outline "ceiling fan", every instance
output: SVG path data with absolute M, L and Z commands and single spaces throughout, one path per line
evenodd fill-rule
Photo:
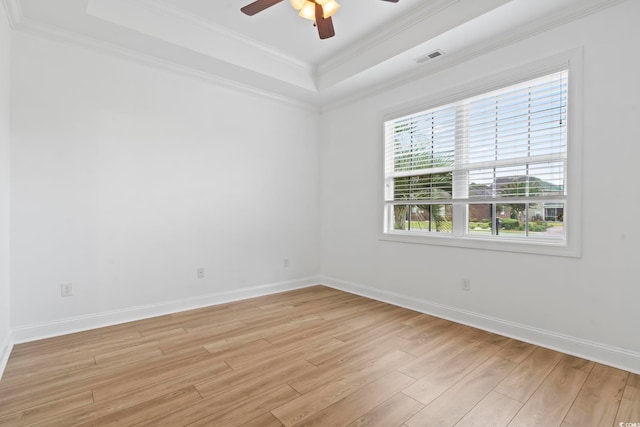
M 317 27 L 320 39 L 326 39 L 334 36 L 335 33 L 331 17 L 337 10 L 340 6 L 336 0 L 290 0 L 293 7 L 298 10 L 301 17 L 314 21 L 314 26 Z M 241 11 L 247 15 L 252 16 L 266 9 L 283 1 L 284 0 L 257 0 L 241 8 Z M 389 2 L 396 3 L 400 0 L 381 0 Z

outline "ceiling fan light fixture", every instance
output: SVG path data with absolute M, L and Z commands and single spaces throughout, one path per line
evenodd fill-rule
M 323 17 L 326 19 L 330 17 L 337 11 L 340 6 L 335 0 L 322 0 L 317 2 L 322 5 L 323 13 Z
M 327 39 L 335 36 L 335 32 L 333 24 L 332 17 L 341 6 L 336 0 L 289 0 L 292 7 L 297 10 L 300 17 L 313 21 L 315 27 L 317 28 L 320 39 Z M 252 16 L 264 10 L 282 2 L 284 0 L 255 0 L 240 9 L 245 15 Z M 396 3 L 400 0 L 382 0 L 387 2 Z
M 315 2 L 307 0 L 305 0 L 303 5 L 300 9 L 299 16 L 303 17 L 303 18 L 315 21 Z
M 291 5 L 297 10 L 303 9 L 302 8 L 307 1 L 308 0 L 290 0 Z

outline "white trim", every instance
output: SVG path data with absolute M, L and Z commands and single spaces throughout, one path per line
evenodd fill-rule
M 640 353 L 550 331 L 417 298 L 325 276 L 319 276 L 219 293 L 106 312 L 15 328 L 12 337 L 8 337 L 2 345 L 3 352 L 0 361 L 0 379 L 14 344 L 133 321 L 193 309 L 303 288 L 320 284 L 340 290 L 442 318 L 533 344 L 640 374 Z
M 539 240 L 528 241 L 487 238 L 465 235 L 461 236 L 420 235 L 384 229 L 387 223 L 386 213 L 384 159 L 380 163 L 380 183 L 378 187 L 379 225 L 378 236 L 379 240 L 395 242 L 447 246 L 554 256 L 581 257 L 581 214 L 582 199 L 581 195 L 582 135 L 582 98 L 583 48 L 579 47 L 509 69 L 486 78 L 479 79 L 464 85 L 432 95 L 393 106 L 379 113 L 379 120 L 382 130 L 379 135 L 379 141 L 383 158 L 386 148 L 384 138 L 386 121 L 398 118 L 479 95 L 565 69 L 569 70 L 568 147 L 567 181 L 571 189 L 567 199 L 568 214 L 565 214 L 565 242 L 546 242 Z
M 13 348 L 13 342 L 10 330 L 9 333 L 5 339 L 4 342 L 0 343 L 0 380 L 1 380 L 11 353 Z
M 431 2 L 416 6 L 416 10 L 412 10 L 410 14 L 402 16 L 386 25 L 377 32 L 354 43 L 322 63 L 318 65 L 318 74 L 323 74 L 348 62 L 367 51 L 378 48 L 381 43 L 415 26 L 427 24 L 429 19 L 433 19 L 437 14 L 453 6 L 457 1 L 445 1 L 435 4 Z M 485 43 L 474 46 L 470 50 L 483 54 L 546 31 L 576 20 L 626 1 L 627 0 L 582 0 L 579 4 L 570 6 L 530 22 L 526 25 L 519 27 L 503 36 L 494 37 Z M 466 56 L 476 57 L 477 54 L 465 55 L 463 62 L 467 60 Z
M 159 3 L 153 0 L 138 0 L 151 11 L 161 11 L 167 15 L 179 18 L 194 24 L 210 32 L 219 34 L 231 38 L 265 52 L 274 58 L 293 67 L 303 70 L 308 73 L 315 73 L 315 66 L 307 62 L 298 59 L 261 41 L 256 40 L 229 28 L 215 23 L 200 16 L 187 12 L 183 9 L 176 8 L 175 6 L 163 3 Z
M 10 27 L 13 29 L 22 22 L 22 16 L 23 16 L 21 7 L 20 0 L 2 0 L 3 5 L 6 12 Z
M 635 373 L 640 374 L 640 353 L 633 351 L 530 326 L 425 300 L 393 292 L 370 287 L 329 277 L 321 277 L 321 284 L 340 290 L 442 318 L 483 330 L 551 349 Z
M 585 0 L 579 9 L 569 8 L 532 22 L 515 30 L 491 39 L 487 42 L 472 46 L 456 54 L 450 54 L 434 62 L 424 65 L 378 84 L 369 85 L 365 88 L 356 89 L 335 95 L 323 96 L 323 91 L 313 92 L 299 96 L 295 94 L 284 96 L 272 91 L 218 77 L 208 72 L 198 70 L 108 43 L 50 26 L 46 29 L 23 16 L 19 0 L 2 0 L 12 29 L 43 37 L 53 37 L 60 41 L 103 51 L 114 55 L 183 74 L 194 76 L 217 84 L 266 97 L 315 112 L 326 112 L 340 107 L 392 89 L 483 55 L 589 15 L 622 3 L 627 0 Z M 315 67 L 318 76 L 340 65 L 339 55 L 338 55 Z M 397 22 L 393 25 L 402 28 L 414 21 L 407 23 Z M 434 12 L 428 8 L 424 13 L 427 17 Z
M 134 307 L 91 314 L 13 328 L 13 340 L 16 344 L 78 332 L 154 317 L 184 311 L 272 294 L 313 286 L 319 283 L 317 277 L 308 277 L 295 280 L 273 283 L 235 290 L 222 292 Z
M 317 66 L 317 74 L 321 75 L 352 61 L 356 57 L 361 56 L 365 53 L 378 48 L 383 43 L 409 29 L 425 23 L 441 12 L 453 6 L 459 0 L 440 0 L 428 2 L 418 5 L 408 13 L 401 16 L 379 28 L 375 33 L 370 34 L 365 37 L 346 47 Z
M 26 35 L 52 42 L 61 43 L 68 46 L 85 48 L 91 51 L 141 64 L 158 69 L 197 79 L 221 87 L 265 98 L 291 106 L 315 113 L 320 113 L 320 107 L 296 97 L 283 95 L 251 85 L 232 80 L 204 71 L 154 56 L 106 42 L 87 36 L 58 28 L 51 25 L 38 23 L 29 19 L 23 18 L 20 23 L 14 29 Z
M 586 7 L 576 10 L 570 8 L 541 19 L 533 21 L 528 24 L 467 48 L 453 54 L 449 53 L 437 61 L 421 64 L 413 71 L 409 71 L 393 78 L 386 79 L 381 83 L 370 85 L 365 89 L 355 90 L 337 97 L 329 99 L 322 103 L 321 111 L 325 113 L 349 105 L 403 86 L 429 76 L 490 53 L 572 22 L 627 1 L 628 0 L 609 0 L 591 5 L 585 1 Z

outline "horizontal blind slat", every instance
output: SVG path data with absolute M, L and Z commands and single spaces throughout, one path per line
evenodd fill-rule
M 400 201 L 501 199 L 517 197 L 540 197 L 545 195 L 564 196 L 566 187 L 566 140 L 568 79 L 565 71 L 490 93 L 385 122 L 385 148 L 386 200 Z M 454 178 L 463 191 L 455 199 L 453 195 Z

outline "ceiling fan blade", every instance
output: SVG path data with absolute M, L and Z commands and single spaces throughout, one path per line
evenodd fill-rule
M 320 39 L 326 39 L 334 36 L 335 34 L 331 16 L 325 19 L 323 16 L 323 12 L 321 4 L 316 3 L 316 9 L 315 13 L 316 19 L 316 24 L 318 31 Z
M 396 3 L 400 0 L 382 0 L 384 1 Z
M 240 9 L 240 10 L 247 15 L 252 16 L 272 6 L 281 2 L 283 0 L 257 0 L 245 6 Z

